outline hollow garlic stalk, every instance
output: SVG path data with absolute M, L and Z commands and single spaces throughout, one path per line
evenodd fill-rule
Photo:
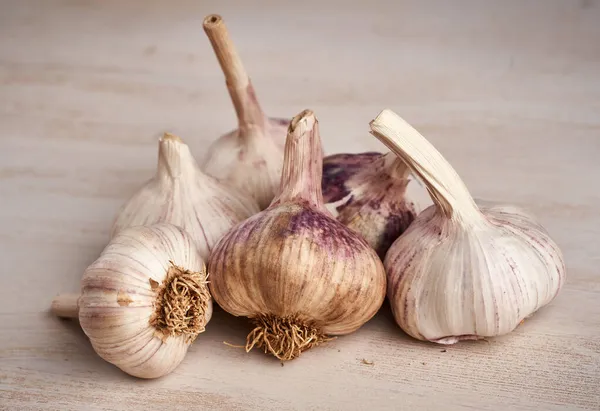
M 255 91 L 231 40 L 222 17 L 214 14 L 206 17 L 204 21 L 204 29 L 210 41 L 225 76 L 226 82 L 238 119 L 238 128 L 222 136 L 209 146 L 202 167 L 209 174 L 229 183 L 238 189 L 248 192 L 258 203 L 261 209 L 266 208 L 274 197 L 279 185 L 283 159 L 283 150 L 289 119 L 266 117 L 257 100 Z
M 434 203 L 419 215 L 404 234 L 393 243 L 386 256 L 384 263 L 388 277 L 388 295 L 396 321 L 405 332 L 417 339 L 449 344 L 464 340 L 497 336 L 511 332 L 524 319 L 548 303 L 557 295 L 565 280 L 565 268 L 561 251 L 542 226 L 524 211 L 509 205 L 476 205 L 462 180 L 437 150 L 411 126 L 393 112 L 385 109 L 370 123 L 372 133 L 407 164 L 410 169 L 424 181 Z
M 81 295 L 60 295 L 52 302 L 52 310 L 56 316 L 79 319 L 82 328 L 99 356 L 131 375 L 142 378 L 157 378 L 172 372 L 183 359 L 189 346 L 204 329 L 212 314 L 212 302 L 207 285 L 207 276 L 204 261 L 199 254 L 191 237 L 179 227 L 167 224 L 156 224 L 149 226 L 138 226 L 123 230 L 112 239 L 99 258 L 86 269 L 81 283 Z
M 329 211 L 342 223 L 363 237 L 382 259 L 391 245 L 408 227 L 419 212 L 418 203 L 406 195 L 406 189 L 411 180 L 409 178 L 410 170 L 392 151 L 385 154 L 368 152 L 367 153 L 330 155 L 324 158 L 322 186 L 324 200 Z
M 313 113 L 306 110 L 293 119 L 289 128 L 285 151 L 284 165 L 279 193 L 267 209 L 234 227 L 216 245 L 209 261 L 210 287 L 214 298 L 222 308 L 233 315 L 250 317 L 255 327 L 247 337 L 246 350 L 258 347 L 282 360 L 290 360 L 297 357 L 304 351 L 326 340 L 332 335 L 341 335 L 353 332 L 375 315 L 384 300 L 386 280 L 382 262 L 371 247 L 358 235 L 331 217 L 323 203 L 321 187 L 322 165 L 322 150 L 317 121 Z
M 207 259 L 211 249 L 224 233 L 234 225 L 259 211 L 258 206 L 252 198 L 244 194 L 206 174 L 199 168 L 188 147 L 179 137 L 166 133 L 159 142 L 158 164 L 156 175 L 150 180 L 121 207 L 115 220 L 112 231 L 112 236 L 129 226 L 144 225 L 162 222 L 170 223 L 181 227 L 190 233 L 196 242 L 202 258 Z

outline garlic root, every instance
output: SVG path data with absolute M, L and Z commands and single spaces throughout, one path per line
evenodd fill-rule
M 246 72 L 221 16 L 214 14 L 206 17 L 203 24 L 204 30 L 210 41 L 225 77 L 228 90 L 236 112 L 238 121 L 238 128 L 220 137 L 213 143 L 208 148 L 202 164 L 204 171 L 220 180 L 227 182 L 236 188 L 246 192 L 256 200 L 261 210 L 268 206 L 278 190 L 283 160 L 283 150 L 289 119 L 269 118 L 265 115 L 259 104 L 252 84 Z
M 370 124 L 373 134 L 404 161 L 424 182 L 434 203 L 420 214 L 401 237 L 396 240 L 387 253 L 384 263 L 388 277 L 388 295 L 396 321 L 404 331 L 415 338 L 445 344 L 450 344 L 469 339 L 479 339 L 506 334 L 515 329 L 521 321 L 552 301 L 563 286 L 566 274 L 562 253 L 545 229 L 528 213 L 514 206 L 504 205 L 476 204 L 459 176 L 438 151 L 417 131 L 391 110 L 385 109 Z

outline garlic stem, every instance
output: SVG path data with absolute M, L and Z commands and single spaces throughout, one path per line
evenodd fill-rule
M 403 119 L 389 109 L 384 109 L 370 124 L 372 134 L 376 137 L 405 162 L 408 167 L 423 180 L 435 204 L 444 214 L 449 219 L 455 219 L 476 224 L 483 218 L 466 187 L 454 169 L 432 145 L 415 129 Z
M 78 318 L 79 314 L 79 307 L 78 303 L 80 296 L 79 294 L 61 294 L 55 298 L 52 302 L 51 307 L 51 312 L 58 317 L 67 318 Z
M 271 205 L 302 200 L 321 210 L 327 210 L 324 206 L 321 184 L 322 174 L 323 155 L 317 120 L 312 110 L 305 110 L 293 118 L 288 129 L 288 136 L 286 141 L 282 175 L 279 195 L 274 199 Z
M 237 114 L 240 130 L 245 130 L 254 127 L 265 128 L 265 116 L 257 100 L 254 89 L 244 67 L 235 47 L 230 37 L 226 26 L 221 16 L 213 13 L 205 18 L 203 24 L 204 30 L 210 41 L 225 77 L 228 90 Z

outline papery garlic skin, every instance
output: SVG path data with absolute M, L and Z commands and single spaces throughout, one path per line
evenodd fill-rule
M 557 294 L 563 283 L 565 269 L 563 261 L 558 257 L 558 248 L 542 227 L 521 211 L 513 207 L 499 205 L 489 208 L 480 208 L 485 220 L 467 230 L 457 229 L 455 223 L 439 215 L 434 205 L 422 212 L 403 235 L 393 244 L 384 261 L 388 278 L 388 294 L 395 318 L 405 332 L 418 339 L 450 344 L 467 339 L 475 339 L 507 334 L 518 326 L 521 321 L 551 301 Z
M 185 334 L 177 330 L 161 330 L 151 325 L 158 304 L 164 303 L 157 301 L 157 291 L 163 283 L 172 264 L 200 274 L 205 268 L 204 261 L 197 251 L 193 239 L 179 227 L 167 224 L 156 224 L 148 227 L 136 226 L 122 231 L 114 237 L 98 259 L 87 268 L 82 278 L 82 293 L 78 303 L 80 324 L 98 355 L 127 373 L 140 378 L 155 378 L 168 374 L 180 364 L 197 333 Z M 194 285 L 204 293 L 203 318 L 199 318 L 201 327 L 197 332 L 202 332 L 212 316 L 212 301 L 206 285 L 203 281 Z M 168 303 L 176 306 L 176 300 Z
M 256 202 L 250 197 L 206 174 L 200 170 L 189 149 L 177 136 L 166 133 L 159 142 L 159 154 L 157 172 L 154 178 L 149 181 L 120 208 L 112 230 L 112 236 L 127 227 L 164 222 L 180 226 L 192 235 L 196 242 L 202 258 L 207 259 L 211 249 L 226 231 L 234 225 L 244 220 L 259 211 Z
M 266 208 L 275 196 L 279 187 L 283 161 L 283 152 L 290 119 L 270 118 L 265 115 L 258 102 L 254 88 L 231 39 L 222 17 L 215 13 L 206 17 L 203 24 L 204 30 L 211 43 L 226 80 L 227 87 L 235 109 L 238 121 L 238 128 L 220 137 L 210 145 L 202 162 L 202 167 L 205 172 L 231 185 L 237 189 L 245 192 L 256 200 L 261 210 Z
M 341 335 L 353 332 L 375 315 L 384 301 L 386 281 L 382 263 L 373 249 L 358 235 L 334 219 L 324 207 L 321 193 L 322 150 L 316 119 L 311 111 L 304 111 L 293 119 L 289 131 L 280 190 L 278 195 L 267 209 L 232 228 L 215 247 L 209 261 L 211 276 L 210 288 L 215 299 L 224 310 L 236 316 L 245 316 L 253 319 L 256 327 L 247 337 L 247 351 L 257 345 L 281 360 L 291 360 L 307 349 L 326 340 L 328 335 Z
M 208 174 L 246 192 L 256 200 L 260 209 L 266 208 L 275 196 L 279 186 L 281 176 L 283 159 L 283 150 L 289 119 L 281 119 L 272 118 L 264 120 L 268 131 L 254 130 L 241 137 L 240 128 L 222 136 L 209 146 L 202 164 L 203 170 Z
M 566 272 L 562 253 L 545 229 L 530 215 L 516 207 L 508 205 L 476 204 L 453 169 L 433 147 L 415 130 L 390 110 L 385 110 L 371 123 L 372 133 L 404 160 L 425 182 L 435 204 L 422 212 L 402 236 L 393 243 L 384 260 L 388 281 L 387 293 L 396 321 L 404 331 L 415 338 L 445 344 L 452 344 L 462 340 L 477 339 L 507 334 L 516 328 L 520 322 L 554 299 L 564 283 Z
M 400 236 L 412 222 L 420 210 L 418 203 L 407 195 L 407 187 L 412 180 L 407 166 L 391 152 L 385 154 L 375 153 L 339 154 L 325 157 L 323 163 L 323 197 L 327 208 L 337 220 L 362 236 L 372 248 L 374 248 L 382 260 L 394 240 Z

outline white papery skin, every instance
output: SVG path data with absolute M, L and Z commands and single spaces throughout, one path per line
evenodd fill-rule
M 404 160 L 407 164 L 425 183 L 434 203 L 419 215 L 404 234 L 393 243 L 385 257 L 384 264 L 388 278 L 388 295 L 396 321 L 404 331 L 415 338 L 445 344 L 452 344 L 461 340 L 486 338 L 506 334 L 515 329 L 521 321 L 554 299 L 564 283 L 566 272 L 562 253 L 545 229 L 528 213 L 513 206 L 475 203 L 457 174 L 430 143 L 406 122 L 389 110 L 384 110 L 371 124 L 373 134 Z
M 137 226 L 122 231 L 114 237 L 98 259 L 87 268 L 82 278 L 82 294 L 79 300 L 79 321 L 93 347 L 100 357 L 118 367 L 127 373 L 140 378 L 155 378 L 168 374 L 176 368 L 184 357 L 190 344 L 184 335 L 166 337 L 149 324 L 155 309 L 156 292 L 151 287 L 150 279 L 161 285 L 172 263 L 189 271 L 201 272 L 206 264 L 199 254 L 191 237 L 179 227 L 167 224 L 156 224 L 148 227 Z M 212 300 L 209 299 L 205 317 L 205 324 L 209 322 L 212 314 Z
M 195 239 L 202 258 L 207 259 L 213 246 L 232 226 L 259 212 L 258 206 L 254 200 L 247 195 L 202 172 L 190 152 L 189 147 L 176 136 L 166 134 L 159 142 L 159 157 L 156 175 L 141 188 L 120 210 L 113 226 L 112 235 L 127 227 L 165 222 L 182 227 Z
M 222 136 L 209 146 L 202 168 L 208 174 L 228 183 L 234 187 L 245 192 L 256 200 L 261 210 L 266 209 L 278 192 L 283 164 L 283 153 L 289 120 L 272 118 L 265 121 L 266 131 L 258 127 L 247 126 L 243 133 L 238 129 Z

